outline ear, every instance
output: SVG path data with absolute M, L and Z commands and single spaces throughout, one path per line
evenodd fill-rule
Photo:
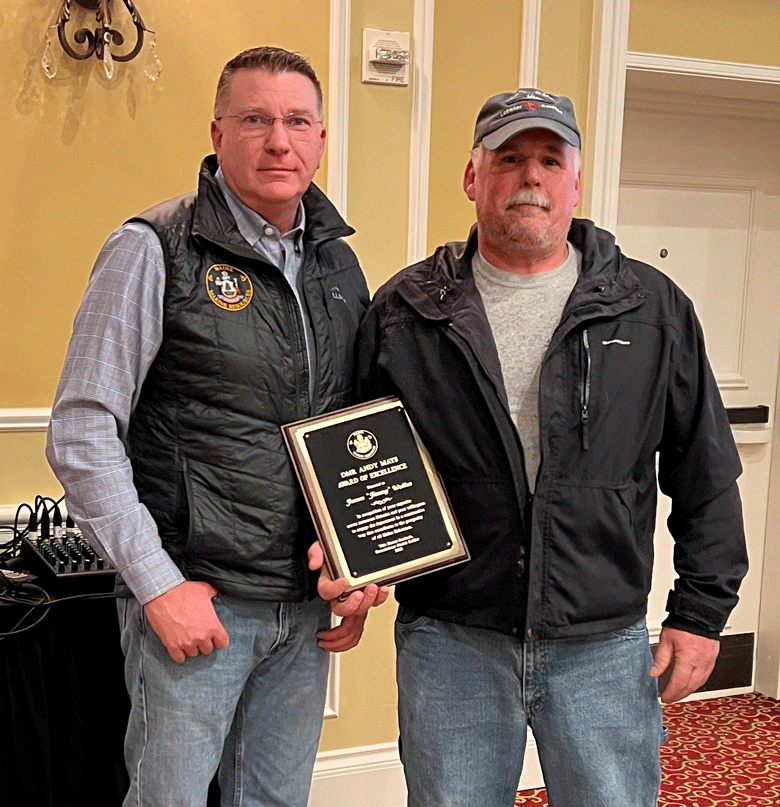
M 574 190 L 575 194 L 575 207 L 580 203 L 582 195 L 582 169 L 580 169 L 577 174 L 575 182 Z
M 218 121 L 212 119 L 210 131 L 213 147 L 219 161 L 223 134 L 218 122 Z
M 319 159 L 318 163 L 317 168 L 319 168 L 321 164 L 322 158 L 324 154 L 326 146 L 326 141 L 327 133 L 326 129 L 322 126 L 318 141 L 319 155 Z
M 475 179 L 475 171 L 472 158 L 470 159 L 465 170 L 463 182 L 463 187 L 467 196 L 471 201 L 475 201 L 474 185 Z

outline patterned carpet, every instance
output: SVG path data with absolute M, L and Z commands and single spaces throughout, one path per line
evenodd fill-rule
M 658 807 L 780 807 L 780 702 L 756 693 L 664 706 L 664 722 L 670 730 L 670 740 L 661 747 L 662 781 Z M 545 790 L 519 792 L 515 806 L 548 805 Z

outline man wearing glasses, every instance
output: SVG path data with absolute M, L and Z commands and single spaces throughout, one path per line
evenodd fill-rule
M 217 768 L 223 804 L 305 806 L 323 714 L 328 652 L 347 650 L 359 641 L 367 608 L 387 595 L 373 586 L 341 603 L 342 625 L 329 630 L 330 611 L 306 568 L 306 549 L 314 540 L 279 426 L 350 404 L 354 338 L 369 295 L 355 255 L 340 238 L 353 233 L 312 180 L 325 148 L 321 87 L 308 61 L 283 49 L 262 47 L 242 52 L 225 66 L 218 85 L 211 133 L 216 154 L 202 161 L 197 192 L 167 201 L 132 219 L 111 236 L 98 257 L 75 326 L 53 410 L 47 455 L 65 489 L 69 510 L 93 546 L 119 569 L 118 607 L 131 711 L 125 746 L 130 788 L 125 804 L 166 807 L 201 805 Z

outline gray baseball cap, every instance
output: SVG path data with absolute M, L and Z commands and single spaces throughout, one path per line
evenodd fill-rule
M 581 148 L 581 136 L 576 123 L 573 106 L 569 98 L 562 96 L 555 96 L 533 88 L 522 88 L 513 93 L 504 93 L 491 97 L 483 106 L 477 118 L 474 137 L 474 148 L 480 144 L 491 150 L 498 148 L 510 138 L 519 132 L 539 128 L 551 131 L 573 146 Z

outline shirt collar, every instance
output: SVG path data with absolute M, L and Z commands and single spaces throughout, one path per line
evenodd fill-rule
M 295 226 L 282 237 L 277 228 L 270 224 L 258 213 L 245 204 L 230 188 L 227 183 L 220 166 L 215 173 L 215 178 L 235 219 L 239 231 L 246 241 L 255 249 L 257 243 L 269 238 L 290 238 L 297 246 L 304 232 L 305 222 L 305 211 L 302 203 L 299 203 Z

